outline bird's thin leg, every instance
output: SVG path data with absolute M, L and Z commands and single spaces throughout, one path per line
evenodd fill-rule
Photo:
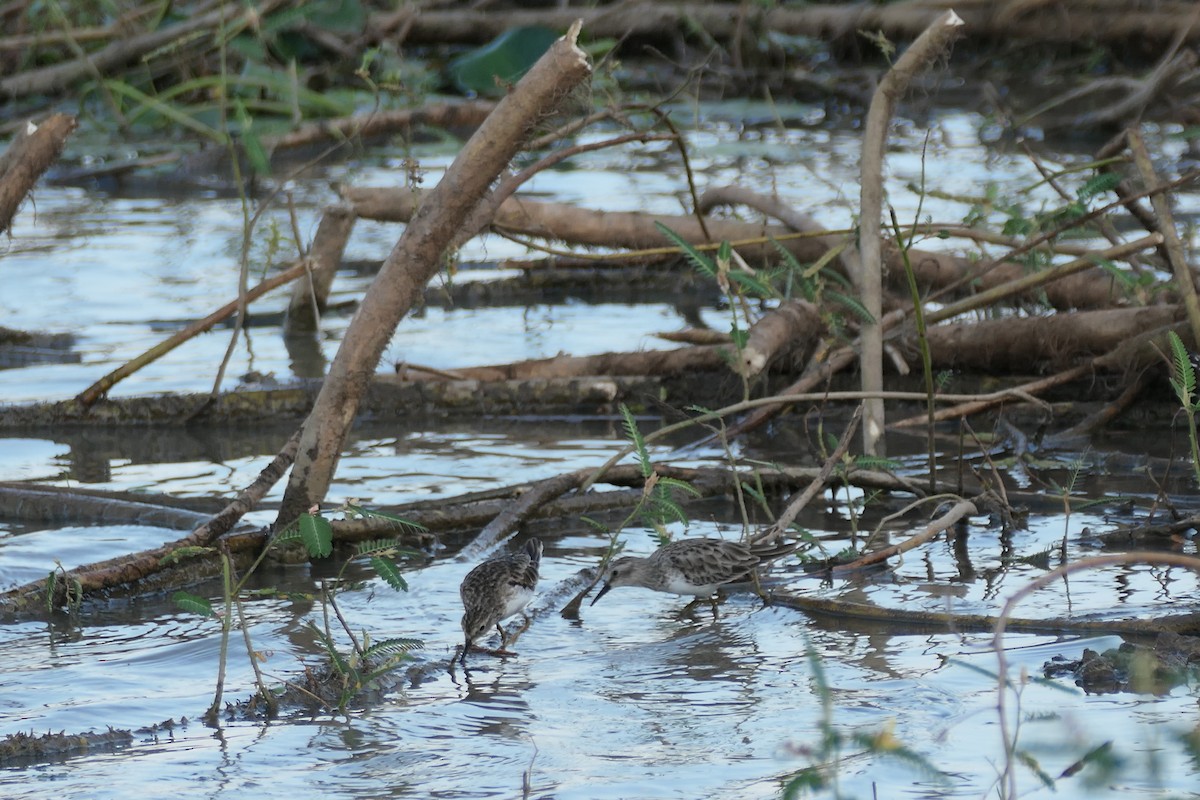
M 751 572 L 753 587 L 756 594 L 763 603 L 764 607 L 770 605 L 771 600 L 769 595 L 764 589 L 762 585 L 760 576 L 757 570 Z
M 521 614 L 522 624 L 513 628 L 508 632 L 507 637 L 502 643 L 502 648 L 505 648 L 515 643 L 520 636 L 530 627 L 532 619 L 523 612 Z
M 682 608 L 678 615 L 680 618 L 687 617 L 694 617 L 694 610 L 698 604 L 706 599 L 698 596 Z

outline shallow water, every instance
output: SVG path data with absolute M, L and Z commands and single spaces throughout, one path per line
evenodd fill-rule
M 228 722 L 213 730 L 196 721 L 212 699 L 219 645 L 218 623 L 182 612 L 165 598 L 86 606 L 79 618 L 0 626 L 0 733 L 132 729 L 186 717 L 173 731 L 137 732 L 130 747 L 0 771 L 0 795 L 13 798 L 166 796 L 351 797 L 767 798 L 814 759 L 836 765 L 837 786 L 850 797 L 978 797 L 987 795 L 1004 752 L 998 729 L 990 634 L 913 632 L 812 617 L 740 593 L 712 614 L 680 619 L 681 599 L 635 589 L 613 591 L 575 622 L 559 617 L 555 587 L 596 564 L 607 543 L 584 523 L 549 533 L 535 621 L 509 660 L 472 655 L 465 669 L 438 669 L 343 718 L 301 715 L 266 723 Z M 240 217 L 228 200 L 111 197 L 75 189 L 40 189 L 36 214 L 22 214 L 0 260 L 7 279 L 0 303 L 9 327 L 72 332 L 83 361 L 0 371 L 0 397 L 9 402 L 72 397 L 105 373 L 233 296 Z M 410 431 L 364 426 L 349 444 L 329 500 L 381 505 L 452 496 L 598 465 L 624 442 L 618 423 L 481 420 Z M 1192 791 L 1200 774 L 1178 740 L 1197 725 L 1195 688 L 1183 685 L 1164 696 L 1087 696 L 1060 680 L 1026 685 L 1020 696 L 1021 743 L 1052 777 L 1107 739 L 1123 762 L 1122 770 L 1095 787 L 1084 776 L 1058 780 L 1057 797 L 1145 796 Z M 230 495 L 249 483 L 290 432 L 65 431 L 0 439 L 0 479 L 189 496 Z M 784 564 L 774 577 L 793 589 L 898 607 L 994 614 L 1012 593 L 1046 569 L 1011 557 L 1052 549 L 1069 533 L 1071 559 L 1093 551 L 1082 530 L 1107 531 L 1121 515 L 1116 506 L 1062 516 L 1031 515 L 1029 527 L 1002 541 L 986 516 L 971 520 L 967 561 L 941 541 L 909 554 L 892 571 L 826 583 Z M 652 337 L 681 323 L 667 305 L 575 304 L 523 308 L 433 309 L 400 325 L 386 358 L 447 368 L 552 355 L 667 346 Z M 717 111 L 694 138 L 693 166 L 705 184 L 736 182 L 781 193 L 832 226 L 845 226 L 856 191 L 857 131 L 738 127 Z M 374 637 L 413 636 L 426 642 L 414 663 L 445 665 L 459 640 L 457 586 L 472 564 L 441 557 L 407 574 L 410 591 L 398 594 L 376 579 L 338 599 L 345 616 Z M 531 189 L 552 199 L 617 210 L 681 211 L 683 187 L 668 147 L 636 155 L 600 152 L 537 178 Z M 1102 614 L 1143 616 L 1176 611 L 1198 593 L 1196 574 L 1174 569 L 1132 567 L 1080 576 L 1034 595 L 1017 613 L 1028 618 Z M 0 585 L 6 588 L 45 574 L 60 560 L 66 568 L 173 539 L 175 531 L 125 526 L 39 527 L 0 519 Z M 983 121 L 967 113 L 939 117 L 926 166 L 945 192 L 977 192 L 991 180 L 1010 191 L 1039 180 L 1026 158 L 978 144 Z M 249 632 L 271 680 L 293 679 L 319 652 L 307 623 L 322 620 L 312 601 L 278 596 L 248 601 Z M 115 395 L 209 390 L 229 332 L 200 337 L 118 387 Z M 1005 639 L 1011 675 L 1037 675 L 1050 657 L 1115 646 L 1120 639 L 1011 634 Z M 301 227 L 312 233 L 329 177 L 384 185 L 397 180 L 387 157 L 335 168 L 320 183 L 297 186 Z M 294 369 L 276 328 L 255 328 L 228 370 L 232 377 L 253 370 L 287 380 Z M 896 135 L 889 188 L 902 219 L 917 213 L 904 182 L 920 180 L 922 131 L 904 123 Z M 846 734 L 886 734 L 952 777 L 947 781 L 852 742 L 824 757 L 813 756 L 828 728 Z M 833 553 L 850 543 L 851 527 L 843 506 L 827 502 L 799 520 Z M 361 224 L 347 257 L 381 257 L 398 235 L 395 226 Z M 739 536 L 737 516 L 728 508 L 695 519 L 686 535 Z M 1099 477 L 1088 492 L 1154 495 L 1154 486 L 1134 473 Z M 254 688 L 246 655 L 236 640 L 225 697 L 244 700 Z M 465 248 L 466 262 L 524 254 L 515 245 L 490 236 Z M 738 445 L 746 458 L 779 459 L 789 431 Z M 299 567 L 263 576 L 283 590 L 312 591 L 314 574 Z M 323 357 L 331 359 L 348 319 L 332 316 L 323 330 Z M 1144 455 L 1158 444 L 1137 437 L 1105 442 L 1105 450 Z M 370 277 L 338 275 L 335 300 L 357 298 Z M 922 211 L 940 220 L 962 218 L 963 206 L 928 198 Z M 418 153 L 431 183 L 449 158 L 445 152 Z M 629 552 L 650 552 L 650 535 L 630 530 Z M 456 281 L 491 278 L 497 271 L 476 267 L 458 272 Z M 1046 475 L 1065 485 L 1071 453 Z M 721 451 L 689 452 L 689 461 L 721 461 Z M 282 309 L 286 291 L 264 300 L 263 311 Z M 1024 770 L 1019 787 L 1037 794 L 1038 779 Z M 197 589 L 215 600 L 219 586 Z

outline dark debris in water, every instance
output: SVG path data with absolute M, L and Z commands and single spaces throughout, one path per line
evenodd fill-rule
M 1126 692 L 1160 695 L 1168 693 L 1175 687 L 1200 676 L 1200 638 L 1165 632 L 1159 634 L 1153 646 L 1149 646 L 1127 642 L 1101 653 L 1085 648 L 1079 660 L 1069 660 L 1060 655 L 1044 664 L 1043 671 L 1046 678 L 1073 676 L 1076 684 L 1090 694 Z
M 99 733 L 47 733 L 39 736 L 22 732 L 7 735 L 0 743 L 0 767 L 20 766 L 35 762 L 59 759 L 96 752 L 109 752 L 130 745 L 134 738 L 130 731 L 109 727 L 107 731 Z

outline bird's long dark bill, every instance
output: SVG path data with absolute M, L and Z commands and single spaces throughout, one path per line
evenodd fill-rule
M 607 593 L 612 587 L 611 583 L 606 583 L 602 589 L 597 594 L 594 598 L 589 605 L 593 605 Z

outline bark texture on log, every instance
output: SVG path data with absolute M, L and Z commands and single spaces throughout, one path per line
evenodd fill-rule
M 760 374 L 778 357 L 789 349 L 801 364 L 815 348 L 824 327 L 817 308 L 812 304 L 805 301 L 788 301 L 764 315 L 750 329 L 745 345 L 736 353 L 738 360 L 732 367 L 746 378 L 751 378 Z
M 635 212 L 608 212 L 512 197 L 500 206 L 491 226 L 495 229 L 582 246 L 637 249 L 663 248 L 670 244 L 654 224 L 658 221 L 692 244 L 702 245 L 709 242 L 694 215 L 653 215 Z M 728 240 L 734 242 L 774 237 L 802 263 L 816 261 L 828 252 L 838 234 L 829 233 L 794 239 L 786 238 L 792 230 L 784 226 L 706 217 L 705 224 L 714 241 Z M 1115 289 L 1115 278 L 1098 267 L 1058 280 L 1044 288 L 1046 300 L 1057 309 L 1110 307 L 1125 301 Z M 360 217 L 378 221 L 408 222 L 422 202 L 425 193 L 419 190 L 345 186 L 339 191 L 343 199 L 352 204 Z M 921 291 L 934 290 L 957 283 L 964 283 L 978 271 L 979 265 L 957 255 L 912 248 L 908 254 Z M 976 290 L 986 290 L 1027 275 L 1027 268 L 1022 264 L 1003 262 L 975 281 Z M 905 292 L 903 262 L 891 240 L 884 243 L 883 255 L 889 285 Z M 778 255 L 771 243 L 738 244 L 738 252 L 753 266 L 776 259 Z M 1040 295 L 1030 294 L 1028 300 L 1040 300 Z
M 353 208 L 343 204 L 328 206 L 324 211 L 307 258 L 309 268 L 306 278 L 299 281 L 294 285 L 285 320 L 285 336 L 309 333 L 318 330 L 320 317 L 324 313 L 335 274 L 341 263 L 343 253 L 356 219 Z
M 77 126 L 76 118 L 67 114 L 55 113 L 38 125 L 30 122 L 15 136 L 4 153 L 0 157 L 0 233 L 9 231 L 18 209 L 39 178 L 58 158 L 65 146 L 67 139 Z
M 829 39 L 855 35 L 856 31 L 880 31 L 890 39 L 910 40 L 918 36 L 936 14 L 952 6 L 977 37 L 1036 42 L 1069 43 L 1088 41 L 1126 44 L 1131 41 L 1168 43 L 1189 20 L 1192 4 L 1186 0 L 1166 0 L 1134 8 L 1125 0 L 1095 0 L 1091 2 L 1007 0 L 953 4 L 924 0 L 884 3 L 811 3 L 802 7 L 778 6 L 768 8 L 740 3 L 685 3 L 645 2 L 582 8 L 548 8 L 504 12 L 424 10 L 407 18 L 407 42 L 483 43 L 515 26 L 542 25 L 563 30 L 580 16 L 591 36 L 618 38 L 630 37 L 663 39 L 693 36 L 697 28 L 713 39 L 727 43 L 753 30 L 769 30 L 778 34 Z M 1193 26 L 1186 34 L 1187 41 L 1200 41 L 1200 26 Z
M 1035 317 L 1015 317 L 959 323 L 945 323 L 929 328 L 927 335 L 934 367 L 964 370 L 985 370 L 994 374 L 1028 374 L 1032 372 L 1050 372 L 1114 350 L 1124 342 L 1150 330 L 1160 329 L 1182 319 L 1182 311 L 1177 305 L 1142 308 L 1101 310 Z M 915 333 L 907 332 L 896 340 L 906 354 L 915 359 L 919 351 Z
M 325 496 L 334 474 L 343 444 L 384 350 L 401 319 L 421 297 L 425 285 L 441 269 L 441 256 L 456 232 L 512 157 L 519 151 L 534 126 L 592 72 L 585 54 L 576 46 L 577 27 L 556 42 L 508 94 L 464 147 L 416 214 L 384 264 L 345 335 L 311 415 L 304 426 L 299 451 L 275 526 L 284 527 Z

